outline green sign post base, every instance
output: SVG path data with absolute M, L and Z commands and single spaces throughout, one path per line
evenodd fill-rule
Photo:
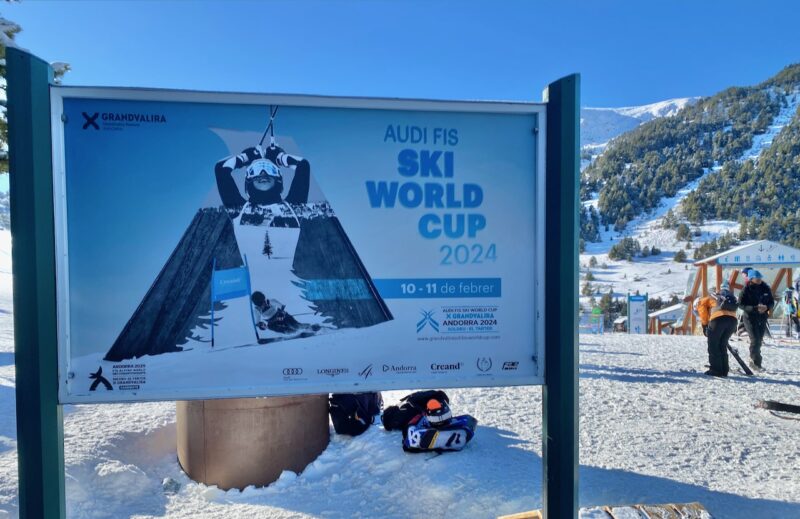
M 53 77 L 52 69 L 47 63 L 25 52 L 12 48 L 6 48 L 11 212 L 16 380 L 17 449 L 19 468 L 19 514 L 21 518 L 65 518 L 63 431 L 62 409 L 58 402 L 58 381 L 55 250 L 53 202 L 53 182 L 49 87 Z

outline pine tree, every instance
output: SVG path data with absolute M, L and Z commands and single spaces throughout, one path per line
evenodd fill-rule
M 19 25 L 1 16 L 0 17 L 0 88 L 3 92 L 0 104 L 4 109 L 0 112 L 0 174 L 8 173 L 8 130 L 5 106 L 7 97 L 6 92 L 6 48 L 11 47 L 18 48 L 15 39 L 16 35 L 22 30 Z M 68 64 L 60 62 L 50 64 L 53 68 L 56 83 L 59 83 L 62 77 L 71 68 Z
M 264 245 L 263 248 L 262 253 L 271 259 L 271 254 L 272 256 L 273 251 L 270 240 L 268 231 L 265 231 Z

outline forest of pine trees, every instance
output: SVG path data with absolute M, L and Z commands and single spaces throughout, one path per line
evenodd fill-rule
M 741 164 L 738 159 L 752 144 L 753 136 L 764 132 L 786 101 L 785 95 L 800 87 L 800 65 L 791 65 L 769 80 L 755 87 L 733 87 L 684 108 L 675 116 L 656 119 L 644 124 L 612 141 L 606 151 L 584 171 L 580 194 L 585 201 L 592 192 L 600 193 L 596 218 L 585 208 L 581 215 L 581 237 L 587 241 L 598 241 L 600 225 L 622 230 L 635 216 L 656 208 L 663 197 L 673 197 L 680 188 L 699 177 L 713 165 L 722 165 L 721 172 L 707 176 L 696 191 L 684 202 L 685 217 L 692 223 L 698 224 L 709 218 L 735 219 L 756 216 L 778 224 L 778 230 L 768 230 L 761 222 L 755 232 L 756 237 L 800 239 L 794 228 L 800 224 L 800 197 L 794 196 L 795 186 L 799 179 L 800 125 L 797 116 L 755 165 L 748 160 Z M 677 214 L 665 216 L 665 226 L 677 225 Z

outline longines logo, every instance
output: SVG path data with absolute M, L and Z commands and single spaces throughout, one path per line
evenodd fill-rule
M 365 380 L 369 378 L 372 374 L 373 366 L 374 365 L 370 364 L 364 368 L 360 373 L 359 371 L 359 376 L 364 378 Z
M 327 375 L 333 377 L 340 375 L 349 373 L 349 368 L 325 368 L 323 369 L 318 369 L 317 374 L 323 375 Z
M 382 368 L 383 372 L 384 373 L 409 374 L 416 374 L 417 370 L 417 366 L 405 365 L 390 365 L 384 364 Z
M 284 376 L 298 376 L 303 374 L 303 369 L 301 368 L 284 368 L 282 372 Z
M 458 371 L 462 369 L 464 363 L 460 362 L 443 364 L 441 363 L 432 363 L 430 366 L 431 371 L 437 373 L 441 373 L 453 371 Z

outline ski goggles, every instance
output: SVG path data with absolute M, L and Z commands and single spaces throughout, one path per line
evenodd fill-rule
M 266 159 L 257 159 L 248 166 L 246 172 L 246 179 L 254 179 L 261 176 L 272 177 L 278 179 L 282 178 L 280 170 L 274 163 Z

